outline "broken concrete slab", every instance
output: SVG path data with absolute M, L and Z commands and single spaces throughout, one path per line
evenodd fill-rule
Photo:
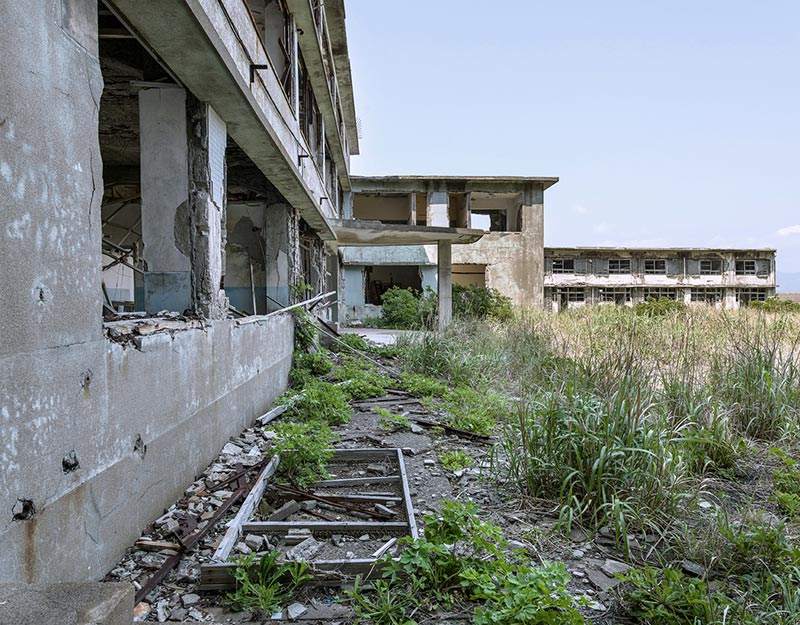
M 301 506 L 296 500 L 290 500 L 269 516 L 267 521 L 283 521 L 293 514 L 301 510 Z
M 134 606 L 134 591 L 132 585 L 121 583 L 93 583 L 23 584 L 0 584 L 0 623 L 13 623 L 17 625 L 39 625 L 45 623 L 72 625 L 80 625 L 88 623 L 95 625 L 131 625 Z

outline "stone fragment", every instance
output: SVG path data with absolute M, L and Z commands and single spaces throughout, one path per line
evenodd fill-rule
M 358 540 L 363 542 L 371 540 L 369 534 L 365 534 L 360 536 L 359 536 Z
M 264 540 L 262 536 L 254 534 L 247 534 L 245 537 L 244 542 L 248 547 L 254 551 L 259 551 L 263 544 Z
M 288 620 L 295 620 L 307 612 L 308 612 L 308 608 L 304 605 L 300 603 L 296 602 L 289 605 L 286 610 Z
M 424 460 L 424 465 L 427 466 L 433 466 L 437 463 L 436 462 L 434 459 L 430 458 L 427 458 L 425 459 Z
M 586 572 L 587 576 L 592 584 L 599 590 L 603 592 L 607 591 L 619 585 L 620 580 L 616 578 L 611 578 L 602 571 L 597 569 L 587 569 Z
M 171 612 L 170 621 L 183 622 L 186 618 L 187 614 L 187 610 L 182 607 L 175 607 Z
M 200 596 L 193 593 L 189 593 L 182 596 L 181 599 L 182 605 L 186 608 L 196 605 L 200 600 Z
M 253 550 L 244 542 L 238 542 L 235 547 L 236 551 L 245 555 L 249 555 Z
M 286 560 L 295 561 L 309 561 L 319 551 L 323 544 L 312 537 L 310 537 L 288 550 L 285 555 Z
M 151 605 L 146 602 L 140 602 L 135 606 L 134 611 L 134 620 L 139 621 L 144 620 L 151 610 Z
M 627 572 L 630 568 L 630 566 L 622 562 L 616 560 L 610 559 L 606 559 L 604 563 L 601 568 L 604 573 L 610 577 L 613 577 L 618 574 L 623 574 Z
M 371 464 L 367 466 L 366 471 L 375 474 L 380 475 L 384 475 L 386 472 L 385 468 L 381 465 L 375 464 Z
M 168 620 L 171 613 L 169 609 L 169 600 L 165 599 L 161 599 L 157 604 L 157 618 L 159 622 L 164 622 Z
M 692 561 L 688 560 L 683 560 L 681 564 L 683 570 L 688 574 L 696 577 L 703 578 L 706 576 L 706 569 L 702 566 Z
M 228 442 L 223 448 L 221 452 L 224 455 L 228 455 L 232 456 L 241 454 L 243 453 L 243 449 L 237 445 L 233 444 L 234 443 Z
M 284 521 L 291 515 L 299 511 L 302 507 L 294 500 L 290 500 L 268 517 L 268 521 Z
M 574 550 L 572 553 L 573 558 L 578 559 L 584 558 L 585 552 L 582 550 L 577 549 L 579 550 Z

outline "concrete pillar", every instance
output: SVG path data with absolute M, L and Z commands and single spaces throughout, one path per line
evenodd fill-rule
M 409 196 L 409 204 L 408 225 L 416 225 L 416 194 L 412 192 Z
M 226 197 L 225 154 L 227 142 L 226 124 L 208 104 L 200 102 L 188 94 L 187 106 L 190 129 L 188 137 L 189 173 L 189 200 L 192 219 L 190 231 L 191 239 L 191 259 L 193 307 L 208 319 L 224 319 L 227 315 L 229 302 L 221 286 L 224 269 L 227 232 L 226 225 Z
M 526 307 L 543 307 L 544 275 L 544 219 L 543 190 L 535 189 L 523 194 L 523 204 L 520 211 L 521 229 L 524 245 L 524 252 L 522 256 L 523 267 L 519 268 L 519 277 L 522 294 L 522 305 Z
M 420 265 L 421 285 L 424 294 L 427 288 L 435 292 L 437 288 L 437 270 L 435 267 L 427 265 Z
M 142 90 L 139 94 L 141 173 L 141 200 L 143 255 L 147 270 L 144 276 L 144 305 L 147 312 L 154 313 L 164 309 L 181 312 L 192 307 L 191 274 L 190 259 L 191 252 L 189 190 L 189 172 L 187 146 L 186 95 L 184 90 L 172 88 Z
M 274 204 L 267 207 L 265 219 L 265 243 L 267 311 L 274 311 L 290 304 L 290 286 L 296 283 L 299 271 L 296 255 L 298 244 L 297 220 L 292 207 L 286 204 Z
M 343 196 L 342 219 L 353 219 L 353 191 L 344 191 Z
M 443 329 L 449 324 L 452 319 L 452 246 L 450 241 L 438 241 L 438 323 L 439 329 Z
M 733 310 L 738 308 L 739 304 L 736 297 L 736 288 L 726 288 L 724 291 L 724 308 Z
M 329 308 L 331 321 L 337 325 L 339 321 L 344 316 L 340 316 L 340 307 L 344 304 L 344 299 L 341 287 L 340 270 L 340 265 L 341 261 L 338 252 L 334 251 L 333 253 L 329 253 L 326 258 L 327 262 L 327 275 L 326 292 L 336 291 L 336 297 L 337 303 Z
M 684 304 L 688 306 L 692 303 L 691 296 L 691 289 L 689 288 L 685 288 L 682 295 Z
M 440 227 L 449 227 L 448 198 L 447 192 L 429 192 L 427 196 L 427 226 Z

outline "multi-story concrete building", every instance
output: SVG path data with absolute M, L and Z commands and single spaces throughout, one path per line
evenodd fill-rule
M 337 245 L 436 245 L 441 251 L 438 266 L 442 324 L 449 320 L 450 245 L 478 240 L 484 233 L 463 228 L 381 224 L 341 218 L 351 204 L 350 155 L 359 153 L 343 0 L 59 0 L 55 2 L 5 2 L 0 27 L 0 216 L 0 508 L 9 513 L 0 527 L 0 581 L 48 582 L 99 579 L 151 521 L 178 497 L 232 436 L 253 422 L 286 387 L 294 344 L 294 322 L 286 307 L 341 290 Z
M 252 316 L 296 301 L 300 280 L 313 286 L 307 297 L 337 288 L 334 221 L 341 216 L 342 197 L 350 191 L 349 160 L 358 147 L 342 0 L 313 3 L 302 0 L 60 0 L 56 2 L 4 2 L 0 28 L 0 216 L 0 508 L 8 512 L 0 527 L 0 581 L 70 581 L 101 578 L 146 525 L 175 500 L 229 439 L 265 411 L 285 388 L 293 350 L 292 315 Z M 156 319 L 121 339 L 121 321 L 104 321 L 104 314 L 120 308 L 141 311 L 139 319 L 161 311 L 192 312 L 187 318 Z M 251 317 L 244 322 L 229 317 L 229 302 Z
M 354 177 L 350 180 L 353 190 L 352 205 L 345 203 L 345 219 L 375 220 L 385 224 L 416 224 L 420 226 L 471 229 L 486 232 L 477 242 L 452 247 L 452 280 L 454 284 L 470 284 L 492 288 L 509 297 L 517 306 L 541 306 L 543 301 L 544 248 L 543 243 L 544 191 L 557 182 L 558 178 L 544 177 L 396 176 L 378 177 Z M 436 267 L 440 259 L 441 247 L 415 245 L 390 248 L 366 247 L 341 247 L 344 289 L 342 319 L 352 321 L 378 315 L 382 292 L 393 286 L 408 287 L 421 291 L 427 288 L 438 290 Z
M 593 304 L 612 303 L 630 305 L 644 301 L 649 297 L 658 298 L 664 297 L 690 304 L 705 304 L 728 308 L 734 308 L 774 296 L 776 287 L 775 249 L 728 249 L 682 248 L 647 249 L 569 247 L 565 248 L 546 248 L 544 254 L 544 298 L 547 306 L 556 311 Z

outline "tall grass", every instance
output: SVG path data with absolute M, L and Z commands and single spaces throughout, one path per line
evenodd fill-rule
M 649 318 L 620 307 L 591 307 L 557 315 L 531 310 L 506 323 L 455 324 L 445 332 L 430 334 L 402 345 L 408 369 L 444 378 L 453 384 L 501 390 L 514 399 L 518 407 L 506 423 L 499 423 L 500 442 L 494 452 L 494 471 L 523 494 L 556 500 L 564 527 L 578 523 L 590 529 L 611 525 L 620 538 L 637 529 L 665 527 L 683 504 L 692 500 L 704 475 L 733 470 L 740 438 L 774 440 L 797 431 L 800 420 L 800 314 L 769 315 L 755 310 L 725 311 L 692 308 Z

